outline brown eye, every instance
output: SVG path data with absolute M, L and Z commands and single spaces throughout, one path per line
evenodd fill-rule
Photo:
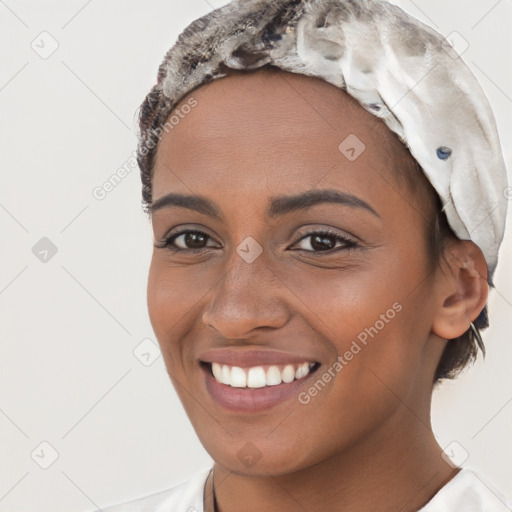
M 156 247 L 163 248 L 167 248 L 172 251 L 200 250 L 209 247 L 216 247 L 215 243 L 211 244 L 213 241 L 210 236 L 203 232 L 192 230 L 187 230 L 174 234 L 166 239 L 159 245 Z
M 334 248 L 336 244 L 336 241 L 334 237 L 327 235 L 313 235 L 309 237 L 310 239 L 310 244 L 313 249 L 321 251 L 324 250 L 329 250 Z
M 183 249 L 194 249 L 201 248 L 205 247 L 208 237 L 208 236 L 203 233 L 199 232 L 188 232 L 179 235 L 173 240 L 177 246 Z
M 318 231 L 309 233 L 302 237 L 297 244 L 300 250 L 311 252 L 325 252 L 337 249 L 349 249 L 357 246 L 356 242 L 347 238 L 334 233 L 328 232 Z

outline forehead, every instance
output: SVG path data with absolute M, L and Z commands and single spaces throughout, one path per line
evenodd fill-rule
M 274 69 L 262 69 L 252 72 L 235 72 L 228 76 L 203 85 L 182 99 L 175 109 L 176 112 L 192 97 L 197 101 L 199 109 L 195 108 L 188 117 L 194 121 L 194 137 L 207 139 L 218 138 L 226 135 L 231 136 L 233 128 L 242 130 L 247 134 L 260 134 L 271 131 L 275 135 L 283 136 L 316 132 L 327 132 L 342 129 L 355 129 L 382 124 L 381 134 L 391 135 L 388 129 L 373 116 L 367 112 L 348 94 L 321 79 Z M 197 110 L 201 112 L 199 117 Z
M 405 148 L 381 121 L 366 111 L 348 94 L 320 79 L 286 72 L 265 69 L 254 72 L 237 73 L 203 85 L 181 100 L 174 112 L 179 113 L 182 106 L 193 99 L 196 103 L 162 138 L 158 146 L 153 179 L 153 198 L 157 199 L 171 188 L 185 192 L 215 189 L 228 183 L 233 190 L 256 190 L 266 183 L 268 187 L 277 187 L 291 191 L 298 187 L 311 188 L 322 180 L 322 186 L 341 187 L 348 191 L 364 186 L 370 194 L 384 182 L 395 179 L 391 170 L 410 156 Z

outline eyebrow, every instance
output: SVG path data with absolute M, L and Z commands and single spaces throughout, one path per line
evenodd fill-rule
M 370 205 L 358 197 L 351 194 L 330 189 L 323 190 L 312 190 L 296 195 L 274 197 L 270 199 L 270 205 L 265 212 L 267 216 L 272 218 L 286 214 L 294 211 L 307 209 L 321 203 L 333 203 L 340 204 L 351 207 L 365 209 L 380 219 L 380 216 Z M 150 212 L 153 213 L 164 208 L 179 207 L 190 209 L 209 216 L 216 219 L 223 219 L 220 211 L 213 202 L 206 198 L 196 195 L 186 195 L 174 193 L 169 193 L 152 203 L 150 207 Z
M 273 217 L 286 214 L 301 209 L 306 209 L 318 204 L 325 203 L 334 203 L 341 204 L 346 206 L 365 209 L 380 219 L 380 215 L 367 203 L 358 197 L 351 194 L 330 189 L 323 190 L 312 190 L 298 195 L 290 196 L 284 196 L 272 198 L 270 206 L 266 212 L 268 216 Z

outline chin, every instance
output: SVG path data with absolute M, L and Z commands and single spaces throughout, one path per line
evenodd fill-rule
M 299 471 L 320 461 L 324 457 L 320 451 L 313 448 L 315 456 L 308 455 L 299 435 L 296 436 L 296 443 L 290 444 L 291 436 L 277 437 L 272 438 L 272 434 L 266 438 L 260 438 L 252 441 L 250 436 L 245 437 L 246 441 L 236 437 L 225 439 L 220 443 L 203 443 L 204 447 L 215 462 L 227 471 L 241 476 L 262 477 L 274 476 L 275 477 L 293 473 Z

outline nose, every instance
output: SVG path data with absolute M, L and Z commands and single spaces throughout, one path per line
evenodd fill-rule
M 279 328 L 285 325 L 289 318 L 289 312 L 284 294 L 286 288 L 276 275 L 265 263 L 261 257 L 251 263 L 246 262 L 235 253 L 226 273 L 217 283 L 211 291 L 210 300 L 208 305 L 202 316 L 202 321 L 206 324 L 217 330 L 220 335 L 227 339 L 247 339 L 254 330 L 265 328 Z

